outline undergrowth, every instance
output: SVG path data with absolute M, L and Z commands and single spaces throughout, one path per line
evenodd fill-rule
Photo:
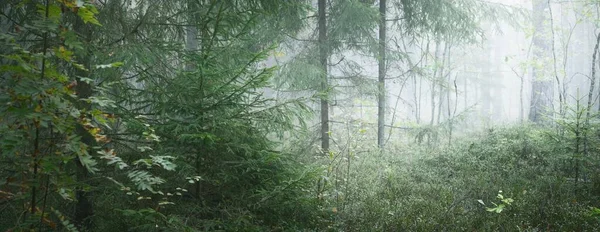
M 597 186 L 594 179 L 586 179 L 575 182 L 572 175 L 572 158 L 565 149 L 565 143 L 556 141 L 555 133 L 547 129 L 515 126 L 490 130 L 458 139 L 452 145 L 439 148 L 408 146 L 397 146 L 382 153 L 373 153 L 353 158 L 347 173 L 335 175 L 329 190 L 330 195 L 329 206 L 335 213 L 330 226 L 330 230 L 355 231 L 537 231 L 541 230 L 568 231 L 596 230 L 600 224 L 591 211 L 600 204 Z M 596 159 L 590 156 L 587 160 L 591 163 Z M 508 204 L 501 200 L 511 198 Z M 595 171 L 588 169 L 590 175 Z

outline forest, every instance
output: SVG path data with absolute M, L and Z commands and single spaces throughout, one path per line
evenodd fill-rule
M 492 231 L 600 231 L 600 0 L 53 0 L 0 0 L 0 232 L 39 231 Z

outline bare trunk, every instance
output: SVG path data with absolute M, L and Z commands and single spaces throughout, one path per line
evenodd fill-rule
M 186 37 L 185 50 L 190 56 L 197 52 L 199 47 L 198 36 L 198 24 L 197 12 L 199 8 L 196 2 L 191 2 L 191 1 L 187 3 L 189 13 L 188 17 L 188 26 L 186 26 Z M 199 151 L 200 152 L 196 152 L 194 159 L 195 159 L 195 172 L 197 176 L 201 176 L 201 155 L 204 153 Z M 195 197 L 199 198 L 201 197 L 202 189 L 201 182 L 196 180 L 195 185 Z M 193 61 L 188 60 L 185 69 L 188 72 L 193 72 L 197 67 Z M 203 99 L 203 91 L 200 91 L 200 99 Z M 198 147 L 201 149 L 203 147 Z
M 378 75 L 378 128 L 378 146 L 383 149 L 384 147 L 385 118 L 385 114 L 386 90 L 385 86 L 386 56 L 386 21 L 385 17 L 386 13 L 386 0 L 380 0 L 380 4 L 379 10 L 380 14 L 379 31 L 379 52 Z
M 558 87 L 559 107 L 559 114 L 560 116 L 564 116 L 564 102 L 563 104 L 564 95 L 563 97 L 564 92 L 564 88 L 561 84 L 560 78 L 558 77 L 558 73 L 556 64 L 557 60 L 556 61 L 555 40 L 554 24 L 552 8 L 550 4 L 550 0 L 548 0 L 547 3 L 548 5 L 549 15 L 551 34 L 551 47 L 553 68 L 555 80 Z
M 464 94 L 464 109 L 466 110 L 468 107 L 468 78 L 467 74 L 463 74 L 465 75 L 464 78 L 463 88 Z M 464 70 L 466 70 L 466 64 Z
M 520 98 L 519 107 L 520 107 L 519 112 L 520 116 L 519 114 L 520 122 L 523 123 L 524 123 L 524 76 L 521 76 L 520 79 L 520 91 L 519 100 Z
M 76 202 L 74 217 L 76 225 L 82 230 L 87 230 L 93 227 L 92 217 L 93 215 L 93 204 L 90 192 L 82 187 L 78 187 L 76 191 Z M 79 100 L 78 103 L 78 108 L 85 112 L 89 112 L 91 109 L 91 105 L 86 101 L 80 99 L 87 99 L 92 96 L 92 88 L 90 84 L 81 79 L 90 75 L 89 71 L 77 70 L 75 76 L 79 77 L 76 83 L 76 94 Z M 87 146 L 88 154 L 93 154 L 92 149 L 95 145 L 95 138 L 81 125 L 77 125 L 76 130 L 77 134 L 81 137 L 81 142 Z M 81 35 L 84 35 L 84 40 L 89 42 L 92 37 L 92 32 L 90 26 L 85 24 L 82 19 L 77 18 L 74 24 L 75 31 Z M 89 181 L 88 170 L 78 159 L 77 163 L 76 178 L 78 182 L 85 183 Z M 91 70 L 91 55 L 89 49 L 86 49 L 82 55 L 81 53 L 79 62 L 88 70 Z
M 446 87 L 446 99 L 447 115 L 447 119 L 450 120 L 451 118 L 451 103 L 450 105 L 451 99 L 450 94 L 451 90 L 450 85 L 451 76 L 451 72 L 450 70 L 446 76 L 447 76 L 446 81 L 447 86 Z M 448 43 L 447 50 L 447 58 L 446 65 L 448 65 L 448 67 L 450 63 L 451 51 L 451 47 L 450 43 Z M 455 81 L 454 84 L 456 84 Z
M 415 119 L 417 124 L 419 124 L 420 120 L 420 116 L 419 107 L 420 106 L 419 101 L 419 92 L 418 92 L 420 88 L 418 88 L 418 84 L 416 75 L 412 74 L 412 78 L 414 89 L 414 95 L 415 113 Z
M 543 69 L 534 66 L 532 69 L 532 88 L 531 95 L 532 93 L 529 116 L 529 120 L 535 123 L 543 123 L 543 116 L 552 114 L 553 88 L 553 81 L 544 79 Z M 542 0 L 533 0 L 533 20 L 535 29 L 535 33 L 533 37 L 533 53 L 534 59 L 542 60 L 547 56 L 548 46 L 547 41 L 545 41 L 544 23 L 547 19 L 546 12 L 549 6 L 547 1 Z
M 585 125 L 585 129 L 589 127 L 589 122 L 591 114 L 592 106 L 594 100 L 593 99 L 593 91 L 595 90 L 596 72 L 596 64 L 598 52 L 600 44 L 600 32 L 597 36 L 597 39 L 592 58 L 592 65 L 591 70 L 590 85 L 588 95 L 588 99 L 586 111 Z M 584 135 L 584 152 L 587 153 L 588 147 L 587 135 Z
M 326 155 L 329 151 L 329 107 L 327 94 L 328 90 L 328 69 L 327 65 L 328 55 L 327 49 L 326 18 L 326 0 L 318 0 L 318 31 L 319 53 L 319 58 L 322 71 L 321 84 L 321 89 L 322 93 L 320 105 L 321 105 L 321 148 Z
M 444 86 L 448 83 L 444 83 L 446 75 L 445 74 L 446 59 L 446 55 L 448 47 L 448 42 L 444 43 L 444 48 L 442 54 L 441 61 L 441 65 L 439 75 L 439 77 L 437 77 L 438 83 L 438 106 L 437 119 L 437 123 L 439 124 L 441 123 L 441 119 L 443 102 L 443 94 Z
M 437 82 L 437 78 L 438 70 L 439 69 L 435 68 L 431 81 L 431 89 L 430 87 L 431 95 L 431 118 L 430 125 L 434 125 L 433 124 L 435 120 L 435 110 L 436 106 L 435 99 L 436 93 L 435 95 L 435 90 Z M 434 64 L 438 65 L 437 64 L 439 57 L 440 40 L 436 38 L 436 46 L 434 58 Z

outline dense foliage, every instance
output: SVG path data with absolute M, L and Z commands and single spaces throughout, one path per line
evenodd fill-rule
M 378 10 L 377 1 L 356 0 L 302 1 L 259 0 L 155 0 L 7 0 L 0 3 L 0 231 L 466 231 L 569 231 L 596 230 L 600 224 L 600 136 L 591 81 L 589 101 L 560 99 L 559 114 L 544 108 L 546 120 L 506 126 L 490 125 L 474 129 L 472 107 L 465 102 L 463 113 L 451 108 L 451 100 L 458 102 L 459 87 L 456 78 L 452 81 L 451 47 L 466 50 L 485 39 L 484 23 L 498 25 L 503 19 L 517 27 L 525 15 L 522 10 L 483 1 L 397 0 Z M 414 95 L 417 99 L 417 83 L 431 84 L 431 123 L 422 123 L 418 110 L 415 123 L 393 113 L 390 124 L 374 126 L 376 111 L 362 107 L 374 102 L 374 96 L 385 97 L 383 82 L 402 79 L 400 93 L 408 81 L 414 81 Z M 379 82 L 366 74 L 364 60 L 382 62 Z M 314 120 L 317 102 L 332 110 L 320 122 Z M 377 40 L 377 25 L 390 30 L 389 39 Z M 595 78 L 599 36 L 593 58 L 591 80 Z M 326 123 L 328 130 L 318 133 L 314 125 Z M 537 69 L 545 62 L 522 62 Z M 420 59 L 409 50 L 416 47 L 422 49 Z M 327 148 L 316 146 L 318 140 L 327 139 Z M 539 43 L 542 33 L 532 34 Z

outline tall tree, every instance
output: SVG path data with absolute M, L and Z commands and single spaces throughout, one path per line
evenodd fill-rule
M 378 132 L 377 143 L 380 148 L 384 148 L 385 119 L 386 97 L 385 77 L 386 71 L 386 30 L 387 32 L 386 23 L 386 0 L 380 0 L 379 5 L 380 20 L 379 23 L 379 45 L 378 49 L 379 53 L 378 60 Z
M 547 72 L 544 71 L 548 60 L 549 45 L 547 40 L 548 30 L 544 24 L 548 19 L 547 13 L 549 6 L 548 2 L 545 0 L 532 0 L 533 8 L 533 24 L 535 31 L 534 36 L 533 34 L 532 53 L 533 57 L 539 65 L 534 65 L 531 72 L 532 77 L 530 110 L 529 113 L 529 120 L 536 123 L 542 123 L 544 116 L 552 113 L 552 105 L 554 92 L 553 81 L 546 77 Z
M 78 55 L 81 63 L 86 69 L 75 69 L 71 76 L 77 77 L 76 82 L 76 94 L 78 98 L 79 110 L 86 113 L 91 112 L 92 106 L 87 100 L 93 95 L 91 83 L 88 81 L 90 76 L 92 53 L 91 54 L 90 44 L 93 34 L 91 26 L 86 24 L 83 19 L 76 16 L 74 24 L 74 31 L 83 37 L 82 40 L 86 46 Z M 81 228 L 87 230 L 91 229 L 93 225 L 92 219 L 94 206 L 90 196 L 90 192 L 79 186 L 76 192 L 76 197 L 77 203 L 75 209 L 75 223 Z M 95 139 L 84 127 L 85 126 L 80 124 L 76 127 L 77 134 L 81 137 L 81 141 L 85 144 L 88 150 L 88 154 L 94 154 L 94 146 L 97 146 Z M 77 180 L 83 183 L 89 183 L 88 171 L 83 162 L 82 157 L 78 157 L 77 168 Z
M 326 0 L 318 0 L 318 28 L 319 58 L 320 67 L 322 72 L 321 75 L 321 90 L 322 92 L 320 105 L 321 109 L 320 116 L 321 114 L 321 147 L 324 153 L 329 153 L 329 109 L 328 98 L 327 93 L 329 88 L 328 81 L 328 67 L 327 63 L 328 57 L 327 30 Z

